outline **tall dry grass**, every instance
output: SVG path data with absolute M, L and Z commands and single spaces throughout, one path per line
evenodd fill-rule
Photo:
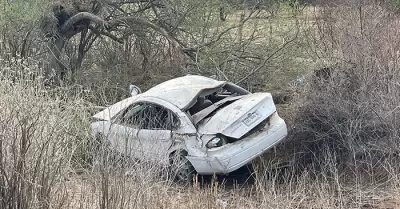
M 387 163 L 387 172 L 392 174 L 391 185 L 367 185 L 360 182 L 344 182 L 338 170 L 330 170 L 329 176 L 326 171 L 305 170 L 295 174 L 289 168 L 287 171 L 271 169 L 267 164 L 255 166 L 253 177 L 255 182 L 246 184 L 240 181 L 235 183 L 218 180 L 211 180 L 204 184 L 201 183 L 201 175 L 191 186 L 181 186 L 164 175 L 166 170 L 155 165 L 111 157 L 105 149 L 95 149 L 89 130 L 91 105 L 82 99 L 85 95 L 85 91 L 68 92 L 69 87 L 60 87 L 60 89 L 47 89 L 42 84 L 41 77 L 26 75 L 24 65 L 19 61 L 4 66 L 0 84 L 1 129 L 0 176 L 0 200 L 1 208 L 321 208 L 398 207 L 399 182 L 396 166 Z M 34 67 L 34 62 L 29 60 L 24 62 Z M 92 162 L 96 159 L 101 159 L 97 164 Z
M 0 177 L 0 208 L 47 208 L 51 205 L 51 201 L 58 192 L 55 188 L 56 184 L 72 171 L 73 165 L 80 164 L 81 146 L 87 142 L 88 115 L 84 101 L 77 96 L 66 99 L 63 94 L 52 93 L 42 85 L 38 67 L 36 62 L 31 60 L 14 59 L 9 62 L 3 62 L 0 80 Z
M 23 59 L 1 60 L 0 93 L 0 209 L 28 208 L 400 208 L 400 183 L 398 151 L 398 114 L 399 96 L 398 35 L 398 18 L 379 6 L 371 5 L 363 6 L 361 11 L 353 5 L 344 5 L 339 7 L 328 7 L 321 11 L 322 18 L 316 22 L 314 30 L 306 31 L 310 39 L 310 50 L 322 57 L 326 63 L 335 63 L 330 77 L 326 79 L 315 77 L 303 90 L 293 108 L 293 119 L 288 120 L 291 130 L 289 141 L 276 151 L 293 155 L 295 165 L 282 169 L 276 169 L 266 161 L 255 162 L 252 181 L 246 182 L 232 178 L 213 180 L 202 183 L 202 176 L 198 176 L 192 185 L 183 186 L 170 179 L 169 170 L 157 165 L 133 161 L 109 152 L 106 147 L 100 146 L 93 139 L 90 132 L 91 115 L 97 110 L 86 99 L 96 97 L 91 90 L 76 86 L 66 86 L 49 89 L 43 84 L 38 63 L 28 58 Z
M 320 71 L 316 71 L 298 99 L 295 108 L 295 115 L 292 122 L 293 127 L 290 141 L 284 149 L 290 150 L 295 154 L 296 163 L 302 167 L 309 167 L 331 173 L 333 177 L 339 172 L 343 179 L 358 182 L 365 180 L 373 184 L 378 183 L 390 182 L 398 172 L 400 140 L 399 135 L 399 121 L 400 87 L 398 82 L 400 78 L 400 68 L 398 60 L 400 55 L 399 28 L 400 18 L 395 14 L 376 4 L 369 2 L 364 4 L 357 1 L 348 1 L 339 5 L 325 7 L 319 10 L 319 18 L 315 23 L 313 30 L 307 31 L 309 39 L 314 53 L 321 57 L 321 61 L 328 67 L 324 76 Z M 391 172 L 386 168 L 390 167 Z

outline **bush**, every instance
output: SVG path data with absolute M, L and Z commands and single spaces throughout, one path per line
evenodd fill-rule
M 365 169 L 362 164 L 375 165 L 368 170 L 379 170 L 385 163 L 397 158 L 399 151 L 399 131 L 400 125 L 398 121 L 400 97 L 400 87 L 398 83 L 400 76 L 400 67 L 398 60 L 400 46 L 397 38 L 400 34 L 398 23 L 398 17 L 375 5 L 364 6 L 360 17 L 360 10 L 356 7 L 343 5 L 339 7 L 325 9 L 324 14 L 327 21 L 319 25 L 325 33 L 316 35 L 319 39 L 317 45 L 332 46 L 326 50 L 325 56 L 331 64 L 337 62 L 328 69 L 329 73 L 322 76 L 316 71 L 298 102 L 296 107 L 298 111 L 292 122 L 291 142 L 286 144 L 286 148 L 292 149 L 294 153 L 303 153 L 297 155 L 297 162 L 302 168 L 311 165 L 321 169 L 329 167 L 337 169 L 351 168 L 352 171 Z
M 89 149 L 85 145 L 88 141 L 87 122 L 86 105 L 78 98 L 71 97 L 67 100 L 63 100 L 62 91 L 52 90 L 53 93 L 42 85 L 43 81 L 38 74 L 37 63 L 31 60 L 18 59 L 3 63 L 0 79 L 0 177 L 0 208 L 49 208 L 52 201 L 56 184 L 68 174 L 77 163 L 82 164 L 84 149 Z M 27 69 L 27 65 L 32 67 Z

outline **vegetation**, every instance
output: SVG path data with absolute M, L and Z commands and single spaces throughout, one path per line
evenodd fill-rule
M 256 208 L 396 208 L 400 207 L 399 110 L 400 79 L 399 52 L 399 17 L 395 1 L 297 1 L 244 1 L 222 0 L 191 1 L 187 0 L 148 0 L 135 1 L 102 0 L 90 1 L 0 0 L 0 208 Z M 253 172 L 249 181 L 240 181 L 244 177 L 209 177 L 197 176 L 192 185 L 183 186 L 174 181 L 169 170 L 152 164 L 131 161 L 115 155 L 97 144 L 90 134 L 91 115 L 101 106 L 109 105 L 127 96 L 127 86 L 132 83 L 146 89 L 162 81 L 188 73 L 204 75 L 235 82 L 252 91 L 271 91 L 280 103 L 279 110 L 290 129 L 288 140 L 253 163 Z M 283 164 L 287 167 L 276 167 Z

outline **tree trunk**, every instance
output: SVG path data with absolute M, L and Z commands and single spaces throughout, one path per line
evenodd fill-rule
M 87 38 L 88 30 L 86 27 L 81 33 L 80 42 L 78 47 L 78 51 L 77 58 L 75 61 L 75 63 L 71 72 L 72 79 L 73 81 L 75 77 L 75 73 L 82 67 L 83 60 L 85 55 L 85 49 L 87 42 L 88 36 Z
M 224 22 L 225 20 L 226 22 L 226 16 L 225 7 L 223 6 L 222 5 L 219 9 L 219 14 L 220 20 Z
M 50 55 L 49 53 L 49 64 L 47 69 L 46 70 L 46 78 L 47 78 L 50 85 L 59 85 L 64 79 L 66 75 L 67 70 L 66 66 L 62 63 L 61 56 L 65 43 L 65 41 L 62 37 L 58 37 L 49 42 Z

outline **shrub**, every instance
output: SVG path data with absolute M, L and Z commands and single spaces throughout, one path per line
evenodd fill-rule
M 384 166 L 384 162 L 397 157 L 399 150 L 399 131 L 400 125 L 398 121 L 400 97 L 400 87 L 398 83 L 400 76 L 400 68 L 398 61 L 400 43 L 397 38 L 400 34 L 397 16 L 376 5 L 363 5 L 362 10 L 350 4 L 332 8 L 326 8 L 323 12 L 326 21 L 318 25 L 321 29 L 319 34 L 314 36 L 319 38 L 314 44 L 327 47 L 324 56 L 328 63 L 337 63 L 330 67 L 330 73 L 325 76 L 318 76 L 317 71 L 312 77 L 304 93 L 298 99 L 296 115 L 292 121 L 293 125 L 290 142 L 286 144 L 285 148 L 294 150 L 293 153 L 303 153 L 296 156 L 298 165 L 305 167 L 312 165 L 322 169 L 330 167 L 337 169 L 351 168 L 352 171 L 365 169 L 362 164 L 365 163 L 370 166 L 368 172 L 376 171 Z
M 43 82 L 38 73 L 37 63 L 31 60 L 16 59 L 3 63 L 0 79 L 0 177 L 0 208 L 49 208 L 52 200 L 55 187 L 57 183 L 72 171 L 72 165 L 82 162 L 84 151 L 89 147 L 82 145 L 87 143 L 89 138 L 87 132 L 87 117 L 85 105 L 81 99 L 71 97 L 67 100 L 63 99 L 62 91 L 46 89 L 42 84 Z

